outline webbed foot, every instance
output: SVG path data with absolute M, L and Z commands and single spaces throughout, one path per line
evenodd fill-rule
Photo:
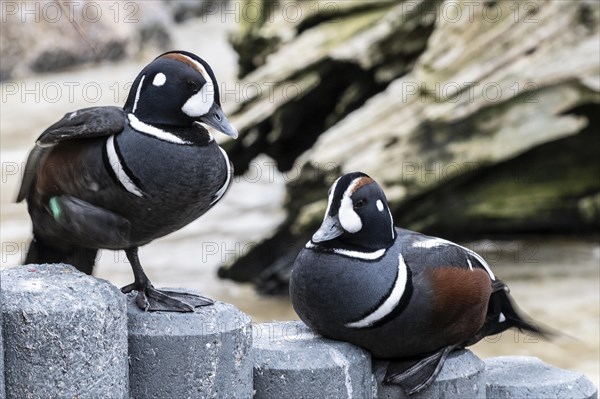
M 405 391 L 407 395 L 411 395 L 420 391 L 428 387 L 435 379 L 440 372 L 447 357 L 453 350 L 460 349 L 455 345 L 451 345 L 443 348 L 434 353 L 424 357 L 409 359 L 400 359 L 390 362 L 384 379 L 384 383 L 389 384 L 400 385 Z
M 211 305 L 215 302 L 209 298 L 183 291 L 167 290 L 159 290 L 150 285 L 145 287 L 139 287 L 134 283 L 121 288 L 122 293 L 128 293 L 134 290 L 137 290 L 136 303 L 139 308 L 145 311 L 161 311 L 184 312 L 193 312 L 196 307 L 207 306 Z
M 208 298 L 195 294 L 183 291 L 173 290 L 161 290 L 157 289 L 153 286 L 141 267 L 138 256 L 138 251 L 137 247 L 133 247 L 126 250 L 127 257 L 132 267 L 135 282 L 124 287 L 120 290 L 126 294 L 137 290 L 136 303 L 139 308 L 146 311 L 193 312 L 196 307 L 212 305 L 214 301 Z

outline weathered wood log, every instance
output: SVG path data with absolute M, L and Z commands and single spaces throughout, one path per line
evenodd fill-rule
M 320 15 L 304 18 L 305 24 L 299 23 L 290 27 L 282 11 L 270 11 L 278 17 L 263 17 L 258 23 L 257 33 L 243 24 L 239 36 L 249 37 L 248 50 L 243 50 L 237 45 L 242 64 L 253 62 L 262 63 L 260 54 L 266 53 L 264 65 L 246 75 L 240 83 L 242 87 L 256 87 L 230 112 L 241 139 L 225 144 L 238 174 L 243 172 L 258 154 L 265 153 L 274 159 L 281 170 L 289 170 L 298 156 L 311 147 L 321 133 L 341 120 L 375 94 L 382 91 L 393 79 L 406 73 L 425 48 L 429 35 L 433 29 L 434 18 L 421 18 L 434 2 L 417 1 L 413 12 L 397 2 L 375 1 L 359 7 L 356 2 L 320 2 L 338 5 L 340 11 L 314 26 Z

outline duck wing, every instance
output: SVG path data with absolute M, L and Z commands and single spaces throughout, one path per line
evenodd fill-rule
M 124 129 L 126 122 L 126 115 L 122 108 L 113 106 L 87 108 L 68 113 L 60 120 L 49 127 L 38 138 L 35 146 L 31 151 L 27 160 L 20 188 L 16 202 L 20 202 L 27 197 L 35 182 L 39 167 L 50 152 L 52 147 L 62 141 L 74 139 L 83 139 L 109 136 L 120 132 Z

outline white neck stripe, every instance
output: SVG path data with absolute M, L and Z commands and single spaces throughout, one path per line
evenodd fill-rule
M 135 184 L 127 174 L 123 168 L 120 160 L 115 148 L 114 135 L 112 135 L 106 140 L 106 145 L 108 160 L 117 178 L 123 187 L 129 192 L 139 197 L 143 196 L 142 192 Z
M 333 249 L 334 253 L 346 256 L 353 258 L 365 260 L 376 260 L 382 257 L 385 253 L 387 249 L 381 249 L 371 252 L 366 253 L 364 252 L 354 251 L 336 248 L 337 249 Z
M 215 195 L 215 197 L 211 203 L 209 204 L 212 205 L 215 203 L 223 196 L 230 184 L 233 171 L 227 153 L 220 147 L 219 147 L 224 157 L 227 167 L 227 177 L 225 182 L 223 186 L 219 189 Z
M 145 76 L 144 74 L 141 78 L 137 88 L 133 106 L 132 113 L 135 113 L 139 99 L 141 91 L 142 86 L 145 78 Z
M 391 292 L 384 302 L 376 309 L 371 313 L 358 321 L 345 324 L 346 327 L 351 328 L 363 328 L 368 327 L 379 321 L 391 313 L 399 303 L 402 298 L 406 287 L 408 275 L 407 266 L 404 261 L 402 254 L 399 254 L 398 263 L 398 272 L 397 277 Z
M 330 250 L 336 254 L 346 256 L 352 258 L 363 260 L 376 260 L 380 258 L 388 251 L 384 248 L 371 252 L 365 252 L 355 251 L 338 248 L 334 248 Z M 313 241 L 308 241 L 304 248 L 311 249 L 315 248 L 319 246 L 311 242 Z
M 165 141 L 177 144 L 184 144 L 186 145 L 193 144 L 188 141 L 182 139 L 171 133 L 165 131 L 156 127 L 145 123 L 141 121 L 134 115 L 131 112 L 128 116 L 129 121 L 132 127 L 137 131 L 150 135 L 159 139 Z

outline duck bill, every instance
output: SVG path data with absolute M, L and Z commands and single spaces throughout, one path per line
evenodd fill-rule
M 337 216 L 334 217 L 327 215 L 322 224 L 318 230 L 313 234 L 312 239 L 312 243 L 317 243 L 326 241 L 331 240 L 338 237 L 344 233 L 344 231 L 341 225 Z
M 204 123 L 212 127 L 226 135 L 231 137 L 235 139 L 238 137 L 238 133 L 236 129 L 230 123 L 221 107 L 214 102 L 212 106 L 207 113 L 199 118 L 199 122 Z

